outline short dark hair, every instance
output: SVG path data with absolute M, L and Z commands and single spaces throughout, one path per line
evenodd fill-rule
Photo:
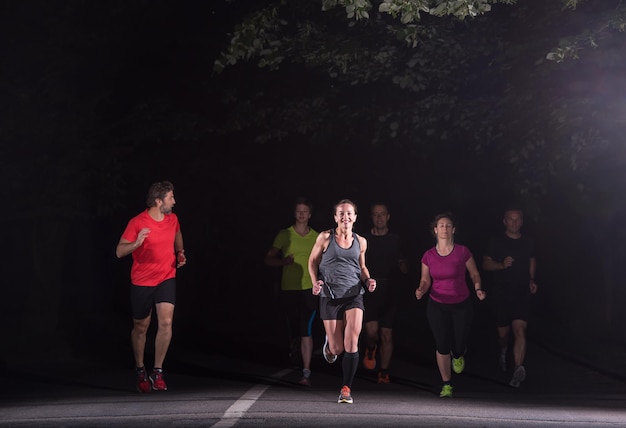
M 302 204 L 307 206 L 308 207 L 310 212 L 312 212 L 312 210 L 313 206 L 311 201 L 308 198 L 304 197 L 299 197 L 295 199 L 293 207 L 294 207 L 295 210 L 297 207 L 297 206 Z
M 389 214 L 390 211 L 389 206 L 387 203 L 383 202 L 376 202 L 370 205 L 370 211 L 374 209 L 373 208 L 377 206 L 381 206 L 384 207 L 388 214 Z
M 505 207 L 503 214 L 503 216 L 506 216 L 506 213 L 509 212 L 516 211 L 514 212 L 519 212 L 522 216 L 523 217 L 524 212 L 522 208 L 520 206 L 516 205 L 509 205 Z
M 163 200 L 169 191 L 174 191 L 174 187 L 172 183 L 168 181 L 162 181 L 160 182 L 155 182 L 150 186 L 148 191 L 146 203 L 149 208 L 156 206 L 156 199 L 160 199 Z

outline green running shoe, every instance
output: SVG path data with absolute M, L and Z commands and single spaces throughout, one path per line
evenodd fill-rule
M 440 392 L 440 397 L 443 398 L 452 398 L 453 392 L 453 386 L 449 384 L 444 384 Z
M 457 374 L 459 374 L 463 372 L 465 365 L 464 357 L 462 355 L 461 357 L 452 359 L 452 365 L 453 371 Z

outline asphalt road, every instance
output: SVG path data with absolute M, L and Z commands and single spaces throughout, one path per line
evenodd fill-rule
M 621 378 L 604 373 L 533 341 L 529 343 L 527 365 L 528 378 L 518 390 L 507 386 L 511 374 L 499 371 L 489 334 L 476 334 L 467 356 L 466 371 L 454 377 L 455 393 L 452 399 L 439 399 L 440 381 L 433 357 L 434 349 L 426 330 L 398 331 L 405 339 L 397 348 L 391 371 L 392 384 L 376 385 L 374 374 L 360 368 L 353 386 L 354 404 L 337 404 L 337 398 L 341 384 L 341 363 L 327 364 L 317 352 L 313 362 L 312 386 L 308 388 L 297 385 L 299 371 L 294 369 L 274 338 L 255 335 L 254 328 L 245 333 L 229 333 L 230 341 L 216 333 L 202 346 L 190 339 L 175 342 L 167 359 L 166 379 L 170 390 L 165 392 L 141 394 L 134 391 L 132 367 L 126 359 L 114 360 L 85 355 L 34 364 L 13 362 L 3 370 L 0 396 L 0 426 L 23 427 L 89 427 L 93 426 L 182 427 L 229 427 L 233 426 L 302 427 L 327 425 L 393 427 L 626 427 L 626 385 Z M 107 347 L 112 355 L 127 352 L 119 347 Z

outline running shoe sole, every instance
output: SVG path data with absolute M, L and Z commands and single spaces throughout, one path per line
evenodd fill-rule
M 332 364 L 333 363 L 337 360 L 337 355 L 333 355 L 331 354 L 329 349 L 328 348 L 328 338 L 329 337 L 325 336 L 325 342 L 322 349 L 322 353 L 324 357 L 327 362 Z
M 353 403 L 353 399 L 351 396 L 351 390 L 346 386 L 344 386 L 341 391 L 338 399 L 338 403 L 354 404 Z

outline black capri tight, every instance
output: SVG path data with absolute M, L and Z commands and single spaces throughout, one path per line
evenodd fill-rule
M 473 316 L 473 308 L 471 300 L 469 298 L 462 302 L 454 304 L 445 304 L 429 299 L 427 307 L 427 318 L 435 340 L 437 351 L 444 356 L 451 353 L 457 357 L 464 355 L 466 349 Z

